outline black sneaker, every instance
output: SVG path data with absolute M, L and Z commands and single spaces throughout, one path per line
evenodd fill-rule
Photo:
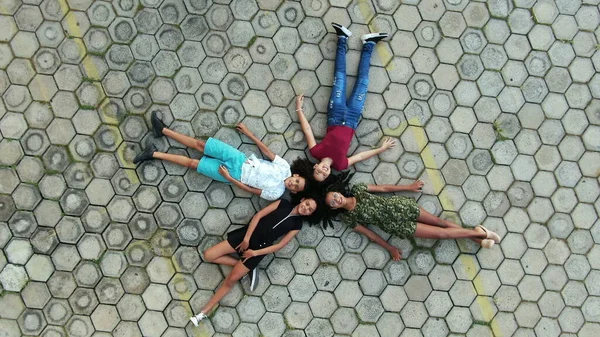
M 372 42 L 376 43 L 388 37 L 390 35 L 387 33 L 370 33 L 362 36 L 361 38 L 363 42 L 364 43 L 368 42 Z
M 157 150 L 154 144 L 151 144 L 148 148 L 136 156 L 133 160 L 133 164 L 138 164 L 145 161 L 153 159 L 153 153 L 157 151 Z
M 348 30 L 349 29 L 345 27 L 340 24 L 336 23 L 332 23 L 333 28 L 335 29 L 336 33 L 337 36 L 341 36 L 350 37 L 352 34 L 352 32 Z
M 252 292 L 257 288 L 259 280 L 258 268 L 256 268 L 251 271 L 250 280 L 250 291 Z
M 163 136 L 163 132 L 162 131 L 166 126 L 163 121 L 159 118 L 157 113 L 155 110 L 151 115 L 151 120 L 153 135 L 156 138 Z

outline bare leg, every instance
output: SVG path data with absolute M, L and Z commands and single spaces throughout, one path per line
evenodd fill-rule
M 196 169 L 198 167 L 199 161 L 200 160 L 190 158 L 185 156 L 165 153 L 159 152 L 154 152 L 153 154 L 153 158 L 158 159 L 164 160 L 186 167 L 188 167 Z
M 219 264 L 231 266 L 235 266 L 239 260 L 232 257 L 228 255 L 236 252 L 234 248 L 231 246 L 227 240 L 225 240 L 214 246 L 208 249 L 204 253 L 204 258 L 206 262 L 216 263 Z
M 418 222 L 429 225 L 434 226 L 446 228 L 459 228 L 464 229 L 461 226 L 448 220 L 442 219 L 428 212 L 424 209 L 420 207 L 420 214 L 417 220 Z M 472 237 L 470 239 L 480 244 L 481 239 Z
M 164 135 L 179 142 L 180 143 L 188 147 L 193 148 L 201 152 L 204 152 L 205 142 L 183 134 L 176 132 L 165 127 L 162 131 Z
M 237 281 L 238 281 L 250 271 L 250 270 L 243 265 L 241 261 L 238 261 L 233 268 L 231 272 L 223 282 L 221 286 L 217 290 L 213 296 L 206 305 L 202 308 L 201 313 L 208 314 L 217 304 L 231 289 Z
M 479 227 L 472 230 L 468 229 L 451 227 L 439 227 L 421 223 L 418 222 L 416 230 L 414 236 L 419 238 L 434 239 L 447 239 L 468 238 L 472 238 L 485 239 L 487 234 L 481 229 Z

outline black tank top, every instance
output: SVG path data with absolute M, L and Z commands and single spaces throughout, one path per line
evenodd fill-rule
M 295 206 L 285 199 L 281 199 L 277 209 L 272 212 L 261 219 L 253 233 L 251 241 L 258 243 L 268 243 L 270 244 L 276 241 L 279 237 L 283 236 L 289 232 L 295 230 L 300 230 L 302 227 L 302 219 L 300 215 L 292 215 L 291 212 Z

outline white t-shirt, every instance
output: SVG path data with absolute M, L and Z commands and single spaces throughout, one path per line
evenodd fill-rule
M 252 153 L 242 166 L 240 181 L 245 184 L 262 190 L 261 197 L 267 200 L 278 200 L 285 191 L 285 179 L 291 176 L 290 166 L 287 161 L 276 155 L 274 160 L 270 161 L 259 159 Z

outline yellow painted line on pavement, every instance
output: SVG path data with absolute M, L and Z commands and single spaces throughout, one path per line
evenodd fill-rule
M 444 189 L 445 183 L 437 166 L 431 148 L 422 144 L 427 144 L 428 140 L 425 132 L 418 132 L 414 129 L 410 128 L 404 132 L 409 132 L 415 139 L 420 148 L 423 148 L 420 154 L 426 168 L 425 172 L 429 178 L 430 186 L 443 204 L 453 206 L 452 200 L 442 200 L 448 197 L 439 194 Z M 363 17 L 368 19 L 371 31 L 379 31 L 372 19 L 376 14 L 371 10 L 370 1 L 366 0 L 358 0 L 357 7 Z M 459 258 L 467 270 L 464 271 L 468 274 L 473 274 L 477 269 L 475 265 L 474 260 L 462 254 Z M 394 57 L 389 52 L 383 45 L 378 45 L 377 48 L 378 55 L 382 64 L 385 64 Z M 491 305 L 487 301 L 481 300 L 478 303 L 484 316 L 491 319 L 494 315 L 494 311 Z M 492 323 L 492 328 L 493 332 L 496 337 L 502 337 L 502 333 L 497 324 Z M 417 119 L 411 119 L 409 124 L 422 127 Z M 477 280 L 477 288 L 480 289 L 484 288 L 480 280 Z M 386 70 L 392 70 L 392 63 L 388 63 Z M 475 275 L 469 275 L 470 279 L 474 279 Z

